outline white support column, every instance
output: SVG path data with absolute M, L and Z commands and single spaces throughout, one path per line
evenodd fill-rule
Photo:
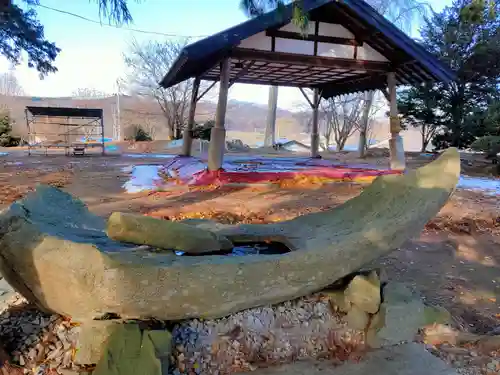
M 222 165 L 225 148 L 225 137 L 226 133 L 225 126 L 225 119 L 228 96 L 230 72 L 230 63 L 228 58 L 225 58 L 221 64 L 220 80 L 219 95 L 216 113 L 215 124 L 211 131 L 211 136 L 208 154 L 208 167 L 209 171 L 216 171 L 221 169 Z
M 390 168 L 394 170 L 405 170 L 405 155 L 404 151 L 403 140 L 400 134 L 401 128 L 397 105 L 396 84 L 396 77 L 394 72 L 389 72 L 387 79 L 389 95 L 390 117 L 390 127 L 391 139 L 389 140 L 390 152 Z
M 193 83 L 190 104 L 188 119 L 187 124 L 184 130 L 183 135 L 182 156 L 191 156 L 192 142 L 192 136 L 194 125 L 195 119 L 195 115 L 197 100 L 198 93 L 200 85 L 200 78 L 196 77 Z
M 321 99 L 319 93 L 319 89 L 315 87 L 314 91 L 313 102 L 312 101 L 313 107 L 312 105 L 313 113 L 312 123 L 311 136 L 311 158 L 319 158 L 319 124 L 318 117 L 319 104 Z
M 268 109 L 266 125 L 264 142 L 264 146 L 269 147 L 273 146 L 275 144 L 276 130 L 276 114 L 277 110 L 278 90 L 278 86 L 270 86 L 269 90 Z

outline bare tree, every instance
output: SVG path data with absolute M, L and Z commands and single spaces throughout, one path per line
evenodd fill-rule
M 370 140 L 374 137 L 373 125 L 375 121 L 376 114 L 386 105 L 385 98 L 380 91 L 368 91 L 358 95 L 362 95 L 364 103 L 363 107 L 361 120 L 358 127 L 359 137 L 358 149 L 361 157 L 364 157 L 370 144 Z
M 105 93 L 105 92 L 98 90 L 94 88 L 78 88 L 77 90 L 73 91 L 72 96 L 73 97 L 80 99 L 87 99 L 104 98 L 110 96 L 110 95 Z
M 343 150 L 347 141 L 359 127 L 364 101 L 361 95 L 346 95 L 341 97 L 336 97 L 325 100 L 323 100 L 321 105 L 325 120 L 324 135 L 327 149 L 328 149 L 332 135 L 338 151 Z
M 21 96 L 25 94 L 23 89 L 17 78 L 13 72 L 9 71 L 10 72 L 5 72 L 0 74 L 0 94 L 10 96 Z
M 138 95 L 154 98 L 158 103 L 165 117 L 169 138 L 180 138 L 183 126 L 186 123 L 189 107 L 190 98 L 193 81 L 187 80 L 167 89 L 159 88 L 159 83 L 165 74 L 170 68 L 182 49 L 187 43 L 186 39 L 181 40 L 168 40 L 164 42 L 151 41 L 146 43 L 139 43 L 134 40 L 130 45 L 129 50 L 124 56 L 125 63 L 129 70 L 127 77 L 128 84 L 130 91 Z
M 151 138 L 153 140 L 155 139 L 156 135 L 156 125 L 154 121 L 155 120 L 149 117 L 151 116 L 145 116 L 143 119 L 143 123 L 141 124 L 143 128 L 146 132 Z
M 412 27 L 427 14 L 430 7 L 428 2 L 424 0 L 368 0 L 367 2 L 379 12 L 407 33 L 411 32 Z M 358 150 L 360 157 L 364 157 L 368 146 L 368 136 L 370 123 L 371 119 L 369 114 L 374 112 L 372 108 L 376 101 L 376 91 L 369 91 L 365 93 L 363 117 L 359 127 L 360 136 Z

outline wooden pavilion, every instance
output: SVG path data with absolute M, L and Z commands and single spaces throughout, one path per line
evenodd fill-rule
M 321 98 L 328 98 L 345 94 L 370 90 L 382 90 L 390 103 L 390 148 L 392 169 L 405 169 L 405 160 L 396 97 L 396 85 L 416 85 L 433 81 L 448 82 L 455 79 L 455 73 L 362 0 L 303 0 L 303 10 L 309 14 L 308 31 L 300 30 L 292 21 L 292 5 L 270 12 L 242 23 L 229 29 L 186 46 L 160 84 L 165 89 L 188 79 L 194 78 L 188 123 L 184 132 L 184 155 L 190 156 L 196 103 L 216 82 L 221 81 L 214 129 L 211 134 L 208 167 L 213 171 L 222 168 L 225 140 L 225 117 L 229 87 L 236 82 L 264 85 L 297 87 L 302 90 L 313 89 L 313 99 L 306 98 L 314 111 L 311 136 L 311 157 L 317 157 L 319 144 L 318 109 Z M 212 86 L 199 95 L 200 80 L 214 81 Z

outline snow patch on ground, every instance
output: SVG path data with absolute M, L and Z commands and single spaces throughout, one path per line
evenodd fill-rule
M 183 144 L 183 139 L 176 139 L 178 140 L 173 140 L 167 144 L 165 148 L 172 148 L 181 147 Z
M 132 154 L 123 154 L 122 156 L 126 157 L 137 158 L 165 158 L 170 159 L 175 157 L 178 155 L 164 154 L 158 154 L 140 153 L 134 154 L 136 153 Z
M 124 183 L 123 188 L 129 193 L 136 193 L 149 190 L 154 190 L 158 188 L 162 181 L 162 179 L 159 174 L 159 170 L 163 167 L 159 165 L 141 165 L 139 166 L 131 166 L 122 168 L 123 172 L 131 174 L 129 180 Z
M 500 179 L 481 177 L 461 176 L 457 187 L 462 189 L 476 191 L 484 193 L 490 195 L 500 195 Z

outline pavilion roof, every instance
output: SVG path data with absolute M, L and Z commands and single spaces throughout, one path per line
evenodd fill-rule
M 238 45 L 246 39 L 263 32 L 270 37 L 300 39 L 294 33 L 279 31 L 281 27 L 291 22 L 293 9 L 291 5 L 254 18 L 221 32 L 186 46 L 159 85 L 166 88 L 193 77 L 215 81 L 219 79 L 219 63 L 223 58 L 230 57 L 230 82 L 248 83 L 321 89 L 324 98 L 355 92 L 385 88 L 387 80 L 387 72 L 392 71 L 396 74 L 397 84 L 417 84 L 436 81 L 447 82 L 455 80 L 455 73 L 411 38 L 362 0 L 303 0 L 303 10 L 309 14 L 309 23 L 325 23 L 341 25 L 355 36 L 354 39 L 329 37 L 318 35 L 317 26 L 315 35 L 300 35 L 305 41 L 314 41 L 315 45 L 319 42 L 348 45 L 361 46 L 365 43 L 386 58 L 388 61 L 372 61 L 357 59 L 355 51 L 353 58 L 339 58 L 242 48 Z

